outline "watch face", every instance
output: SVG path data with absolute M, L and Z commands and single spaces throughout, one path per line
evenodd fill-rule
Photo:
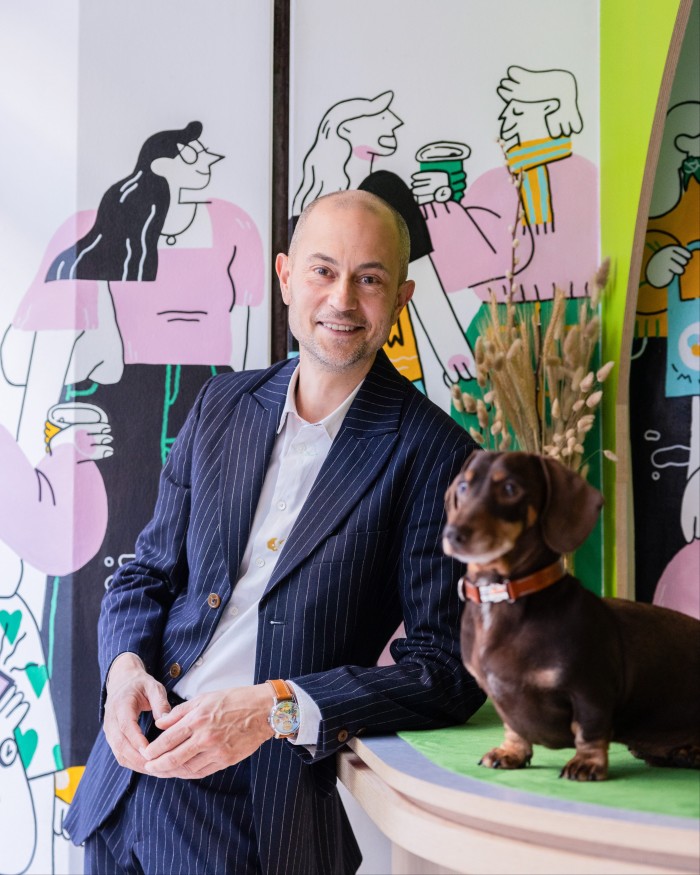
M 294 700 L 286 700 L 278 703 L 273 707 L 270 717 L 270 723 L 276 734 L 283 735 L 293 735 L 298 731 L 300 722 L 299 717 L 299 706 Z

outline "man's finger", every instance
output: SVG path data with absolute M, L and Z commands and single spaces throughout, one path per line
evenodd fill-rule
M 146 685 L 144 691 L 148 699 L 153 716 L 156 721 L 160 720 L 163 716 L 171 711 L 171 706 L 167 698 L 167 694 L 163 685 L 154 680 Z
M 137 721 L 129 720 L 119 726 L 121 733 L 135 753 L 142 756 L 144 750 L 148 745 L 148 741 L 142 731 L 140 726 Z
M 187 765 L 190 760 L 198 755 L 208 753 L 201 749 L 201 744 L 197 743 L 189 736 L 173 743 L 172 738 L 167 742 L 168 746 L 162 752 L 155 746 L 164 738 L 165 733 L 150 745 L 146 755 L 146 768 L 149 774 L 165 777 L 165 773 L 182 768 Z M 211 750 L 208 755 L 211 757 Z
M 145 760 L 139 748 L 134 746 L 130 739 L 122 732 L 118 732 L 114 735 L 105 729 L 105 735 L 112 751 L 120 765 L 133 770 L 143 772 Z M 147 744 L 145 737 L 142 741 Z
M 148 743 L 139 725 L 133 718 L 121 719 L 116 715 L 107 715 L 105 722 L 105 735 L 115 755 L 131 758 L 133 756 L 143 759 L 142 752 Z
M 193 757 L 186 765 L 187 772 L 191 778 L 199 779 L 208 776 L 221 769 L 226 767 L 226 765 L 211 758 L 210 753 L 200 753 Z
M 181 722 L 163 732 L 160 736 L 150 743 L 144 751 L 145 758 L 152 761 L 163 755 L 176 749 L 183 745 L 192 737 L 193 729 L 189 724 Z
M 172 708 L 168 705 L 170 710 L 164 713 L 160 716 L 156 718 L 156 723 L 159 729 L 165 730 L 171 727 L 184 718 L 192 709 L 192 705 L 188 702 L 184 702 Z

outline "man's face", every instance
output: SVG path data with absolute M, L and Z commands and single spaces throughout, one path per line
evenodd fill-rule
M 351 370 L 358 365 L 370 367 L 377 352 L 385 342 L 391 328 L 413 292 L 413 281 L 407 281 L 399 285 L 398 233 L 391 216 L 383 210 L 376 212 L 361 204 L 339 206 L 330 201 L 317 205 L 301 231 L 291 261 L 284 255 L 278 255 L 277 267 L 283 299 L 289 308 L 289 327 L 299 343 L 302 356 L 306 355 L 327 370 L 338 371 Z

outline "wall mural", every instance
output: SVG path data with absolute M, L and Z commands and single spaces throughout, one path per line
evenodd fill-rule
M 0 305 L 0 399 L 0 462 L 0 817 L 17 839 L 0 850 L 0 873 L 54 872 L 63 820 L 96 731 L 99 688 L 94 640 L 100 599 L 114 571 L 129 555 L 154 502 L 158 471 L 202 382 L 222 369 L 265 365 L 268 350 L 270 59 L 258 46 L 271 44 L 271 3 L 247 0 L 213 2 L 205 16 L 192 17 L 187 3 L 173 5 L 167 16 L 134 0 L 118 4 L 80 5 L 78 142 L 53 134 L 51 160 L 65 151 L 64 172 L 78 165 L 77 193 L 47 178 L 42 186 L 23 186 L 7 200 L 19 218 L 27 205 L 42 235 L 14 252 L 0 240 L 0 256 L 7 267 L 21 257 L 24 283 L 6 286 Z M 362 0 L 343 8 L 317 0 L 292 3 L 290 115 L 290 219 L 320 193 L 356 187 L 380 193 L 404 214 L 410 227 L 416 295 L 386 345 L 397 368 L 467 427 L 469 420 L 450 405 L 453 384 L 475 393 L 474 342 L 490 288 L 503 300 L 515 233 L 521 253 L 515 279 L 520 307 L 548 307 L 556 283 L 576 302 L 598 264 L 598 4 L 561 4 L 532 0 L 525 24 L 517 0 L 443 0 L 440 16 L 425 16 L 425 0 L 404 0 L 400 20 L 393 4 Z M 524 172 L 522 223 L 514 229 L 518 201 L 505 163 Z M 52 110 L 41 102 L 47 83 L 25 99 L 39 118 Z M 41 135 L 30 117 L 17 138 L 33 147 Z M 188 32 L 187 60 L 172 52 Z M 130 65 L 119 56 L 124 44 L 130 45 Z M 23 163 L 19 148 L 5 163 Z M 160 39 L 139 40 L 151 27 Z
M 637 598 L 654 601 L 700 617 L 700 416 L 700 101 L 682 101 L 668 110 L 647 230 L 637 306 L 636 333 L 630 383 L 630 409 L 635 507 L 635 548 Z M 653 516 L 648 513 L 648 507 L 655 507 Z
M 347 33 L 346 50 L 334 44 L 332 62 L 324 47 L 331 16 L 320 2 L 295 3 L 296 28 L 292 36 L 290 195 L 292 224 L 306 204 L 323 193 L 354 188 L 366 189 L 386 199 L 405 217 L 411 233 L 411 275 L 417 289 L 384 348 L 397 368 L 466 428 L 475 424 L 475 415 L 456 411 L 449 390 L 455 384 L 476 397 L 483 395 L 475 380 L 474 348 L 492 291 L 501 304 L 515 282 L 514 299 L 525 313 L 548 312 L 556 286 L 566 291 L 569 325 L 577 319 L 576 299 L 586 295 L 599 263 L 597 64 L 595 52 L 579 55 L 571 43 L 577 27 L 592 29 L 593 21 L 582 8 L 579 23 L 557 21 L 550 3 L 532 3 L 528 13 L 528 34 L 538 32 L 537 47 L 526 46 L 496 21 L 496 11 L 482 3 L 446 3 L 439 23 L 407 10 L 403 22 L 392 21 L 392 40 L 400 47 L 393 51 L 372 41 L 376 33 L 387 32 L 388 14 L 377 6 L 358 9 L 344 18 L 336 12 L 333 27 Z M 599 533 L 579 552 L 577 568 L 598 592 L 601 588 L 602 541 Z M 600 422 L 587 438 L 591 481 L 601 484 L 602 473 Z M 354 64 L 351 52 L 356 37 L 374 59 L 371 69 Z M 518 224 L 518 195 L 511 172 L 524 174 L 520 195 L 524 212 Z M 441 51 L 416 68 L 413 59 L 424 58 L 425 45 L 440 45 Z M 519 261 L 513 277 L 509 278 L 515 236 Z M 364 11 L 372 18 L 372 32 L 360 28 Z M 419 30 L 406 22 L 421 20 Z
M 96 211 L 83 211 L 67 220 L 51 239 L 34 283 L 24 296 L 1 347 L 4 378 L 25 390 L 17 438 L 41 438 L 47 458 L 34 471 L 5 428 L 0 433 L 0 458 L 9 467 L 5 485 L 13 496 L 12 479 L 22 474 L 26 504 L 0 504 L 1 537 L 21 558 L 50 573 L 44 618 L 33 618 L 18 593 L 19 575 L 0 615 L 0 657 L 8 685 L 13 680 L 27 708 L 6 706 L 19 722 L 15 729 L 28 780 L 48 771 L 47 760 L 59 771 L 65 755 L 71 763 L 84 763 L 99 727 L 95 707 L 75 721 L 76 697 L 62 694 L 70 688 L 73 643 L 59 631 L 72 625 L 75 603 L 70 596 L 80 591 L 81 647 L 96 655 L 96 620 L 101 599 L 115 569 L 131 556 L 136 538 L 152 514 L 160 468 L 202 384 L 216 372 L 245 367 L 250 307 L 260 306 L 265 298 L 262 236 L 248 214 L 237 205 L 206 196 L 214 165 L 224 157 L 201 145 L 202 123 L 192 122 L 182 129 L 155 133 L 141 146 L 134 169 L 107 189 Z M 97 660 L 88 660 L 81 668 L 81 683 L 99 691 Z M 52 684 L 59 691 L 52 706 L 38 625 L 43 629 L 43 650 L 52 655 Z M 48 517 L 46 533 L 37 531 L 37 483 L 42 517 Z M 91 464 L 89 473 L 77 467 L 90 459 L 109 459 L 104 465 Z M 63 744 L 59 744 L 54 707 L 61 723 Z M 27 361 L 18 356 L 19 348 L 31 350 Z M 16 334 L 31 331 L 31 345 Z
M 393 365 L 431 397 L 449 405 L 449 385 L 461 376 L 467 379 L 474 375 L 473 356 L 430 256 L 430 237 L 420 210 L 407 184 L 396 174 L 386 170 L 374 170 L 375 159 L 393 155 L 398 146 L 397 131 L 404 122 L 392 111 L 393 91 L 387 91 L 372 98 L 358 97 L 340 100 L 324 113 L 316 132 L 314 142 L 304 158 L 300 185 L 292 202 L 293 220 L 319 195 L 346 189 L 364 189 L 383 197 L 403 214 L 411 233 L 411 275 L 418 280 L 413 299 L 395 327 L 385 347 Z M 468 146 L 457 147 L 465 158 L 469 151 Z M 421 340 L 417 343 L 414 323 L 419 327 Z
M 209 26 L 190 35 L 201 43 L 199 73 L 211 82 L 205 91 L 171 56 L 161 56 L 157 65 L 145 44 L 133 57 L 134 88 L 126 70 L 118 81 L 91 36 L 108 27 L 123 37 L 131 39 L 129 17 L 114 7 L 86 10 L 81 25 L 81 95 L 85 137 L 98 147 L 67 156 L 77 163 L 83 196 L 50 206 L 61 219 L 35 246 L 34 279 L 17 292 L 9 318 L 0 327 L 0 390 L 14 402 L 0 409 L 0 821 L 3 825 L 0 874 L 71 872 L 62 824 L 97 732 L 100 688 L 96 641 L 99 604 L 116 568 L 133 554 L 135 539 L 152 514 L 161 466 L 203 383 L 218 372 L 269 363 L 270 166 L 268 149 L 271 118 L 269 58 L 258 52 L 254 64 L 230 47 L 271 31 L 271 5 L 240 0 L 212 5 Z M 159 31 L 179 32 L 190 17 L 184 7 L 166 20 L 154 9 Z M 202 46 L 211 45 L 217 19 L 227 49 L 206 59 Z M 29 208 L 39 214 L 52 190 L 23 192 Z M 104 97 L 106 83 L 122 115 L 117 129 Z M 224 100 L 212 82 L 245 82 L 245 95 L 226 87 Z M 92 103 L 88 70 L 99 80 Z
M 636 305 L 635 334 L 631 352 L 629 403 L 633 497 L 636 598 L 661 604 L 700 618 L 700 366 L 700 79 L 700 2 L 692 4 L 670 92 L 655 175 L 644 244 Z
M 322 117 L 312 145 L 304 158 L 300 183 L 293 200 L 293 221 L 318 195 L 353 188 L 367 189 L 383 197 L 405 215 L 412 237 L 412 277 L 417 279 L 416 293 L 386 346 L 393 364 L 435 400 L 449 409 L 449 384 L 474 377 L 473 353 L 465 336 L 471 324 L 462 326 L 450 302 L 449 293 L 469 288 L 486 303 L 492 290 L 502 303 L 507 293 L 506 272 L 511 267 L 512 229 L 517 209 L 517 195 L 506 167 L 494 168 L 467 185 L 466 161 L 471 151 L 468 144 L 442 141 L 425 144 L 415 155 L 420 169 L 411 175 L 410 188 L 398 175 L 386 170 L 375 170 L 376 159 L 393 155 L 398 148 L 397 130 L 404 123 L 391 109 L 394 93 L 390 90 L 371 98 L 353 98 L 336 102 Z M 570 297 L 584 296 L 597 265 L 598 235 L 597 169 L 591 161 L 574 155 L 571 136 L 584 128 L 577 101 L 577 82 L 572 73 L 565 70 L 529 70 L 512 65 L 496 90 L 505 105 L 498 119 L 509 167 L 524 174 L 522 198 L 525 209 L 521 230 L 516 300 L 523 302 L 551 300 L 556 286 L 565 289 Z M 416 342 L 413 324 L 420 324 L 422 343 Z

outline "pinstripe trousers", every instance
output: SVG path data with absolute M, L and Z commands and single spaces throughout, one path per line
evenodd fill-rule
M 136 774 L 129 791 L 103 826 L 85 841 L 85 875 L 261 875 L 253 817 L 249 759 L 201 780 L 164 779 Z

